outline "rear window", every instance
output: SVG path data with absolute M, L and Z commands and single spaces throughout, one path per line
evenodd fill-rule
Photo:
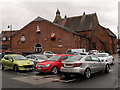
M 82 56 L 74 56 L 65 60 L 68 61 L 78 61 L 82 59 L 84 57 Z

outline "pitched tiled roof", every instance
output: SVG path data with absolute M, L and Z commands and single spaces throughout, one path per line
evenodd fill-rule
M 111 36 L 116 38 L 117 36 L 108 28 L 106 28 L 100 25 L 106 32 L 107 30 L 107 33 Z
M 44 19 L 38 16 L 38 17 L 33 20 L 34 21 L 39 21 L 44 20 Z
M 93 14 L 83 15 L 81 16 L 71 17 L 63 19 L 62 19 L 56 23 L 58 24 L 68 28 L 72 31 L 82 31 L 91 30 L 92 29 L 93 21 L 93 16 L 97 15 L 95 13 Z
M 10 37 L 10 32 L 11 32 L 11 36 L 12 35 L 18 31 L 19 30 L 12 30 L 12 31 L 2 31 L 2 34 L 1 32 L 2 37 L 5 36 Z

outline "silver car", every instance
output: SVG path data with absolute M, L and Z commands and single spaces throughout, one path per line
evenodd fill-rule
M 85 78 L 90 78 L 91 74 L 94 73 L 102 71 L 106 71 L 104 72 L 108 73 L 110 69 L 109 63 L 108 62 L 100 61 L 100 59 L 94 56 L 88 55 L 76 55 L 78 56 L 74 56 L 70 58 L 65 60 L 65 61 L 62 62 L 62 66 L 61 68 L 62 76 L 63 74 L 66 78 L 68 75 L 75 74 L 80 74 L 85 76 Z
M 48 60 L 47 56 L 39 54 L 29 54 L 31 55 L 27 55 L 26 58 L 34 62 L 35 65 L 40 62 L 45 61 L 47 58 Z

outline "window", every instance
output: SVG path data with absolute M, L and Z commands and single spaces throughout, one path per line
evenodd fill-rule
M 96 43 L 93 43 L 93 49 L 96 49 Z
M 94 61 L 100 62 L 100 61 L 97 57 L 93 57 L 94 56 L 91 57 L 93 62 Z
M 3 57 L 7 60 L 8 60 L 8 56 Z
M 18 41 L 17 44 L 20 45 L 20 41 Z
M 8 56 L 8 60 L 12 59 L 13 60 L 12 56 Z
M 58 42 L 61 43 L 62 41 L 62 39 L 60 38 L 58 38 Z
M 88 57 L 84 60 L 87 61 L 91 61 L 91 57 Z
M 64 56 L 59 60 L 64 60 L 68 58 L 68 56 Z

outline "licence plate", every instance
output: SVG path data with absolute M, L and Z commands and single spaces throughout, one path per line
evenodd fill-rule
M 67 64 L 64 66 L 68 67 L 72 67 L 72 64 Z
M 27 68 L 27 70 L 32 70 L 32 68 Z

